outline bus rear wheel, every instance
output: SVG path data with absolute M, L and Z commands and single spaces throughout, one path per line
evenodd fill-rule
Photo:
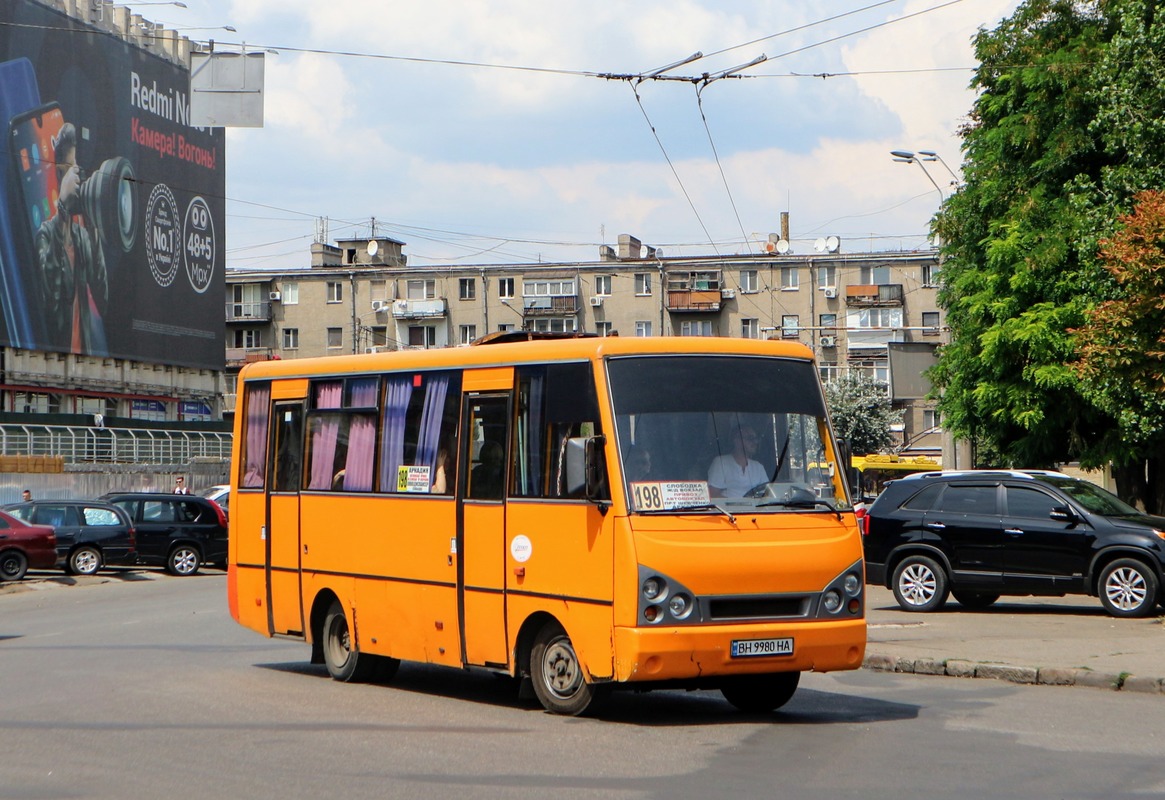
M 585 681 L 580 661 L 570 639 L 561 626 L 556 623 L 547 623 L 537 634 L 531 651 L 530 664 L 530 674 L 535 694 L 542 705 L 549 712 L 562 715 L 575 716 L 582 714 L 589 708 L 596 695 L 595 687 Z
M 321 632 L 322 649 L 326 666 L 331 677 L 335 680 L 344 682 L 388 681 L 396 672 L 400 662 L 396 659 L 364 653 L 354 648 L 348 623 L 342 604 L 334 599 L 325 616 Z
M 739 710 L 748 713 L 764 713 L 773 711 L 785 705 L 793 696 L 799 684 L 800 672 L 781 673 L 758 675 L 746 675 L 733 678 L 721 686 L 721 693 L 728 702 Z

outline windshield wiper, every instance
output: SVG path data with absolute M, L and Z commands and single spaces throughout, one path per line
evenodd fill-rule
M 839 508 L 825 500 L 815 498 L 811 500 L 806 499 L 802 500 L 769 500 L 755 504 L 757 508 L 776 506 L 810 509 L 820 506 L 824 507 L 835 513 L 839 522 L 841 519 L 841 511 Z
M 727 517 L 734 525 L 736 521 L 736 517 L 724 507 L 715 503 L 708 503 L 704 504 L 700 504 L 680 506 L 662 509 L 653 509 L 639 513 L 655 514 L 696 511 L 715 511 Z

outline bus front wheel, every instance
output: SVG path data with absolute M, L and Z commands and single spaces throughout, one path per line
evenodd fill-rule
M 570 639 L 558 623 L 548 623 L 538 632 L 531 651 L 530 674 L 535 693 L 542 706 L 549 712 L 562 715 L 576 716 L 585 712 L 595 698 L 595 688 L 585 681 L 582 668 L 576 652 Z
M 800 672 L 781 673 L 758 675 L 745 675 L 729 679 L 721 688 L 721 693 L 728 702 L 739 710 L 748 713 L 764 713 L 773 711 L 785 705 L 793 696 L 799 684 Z
M 339 600 L 333 600 L 325 616 L 321 633 L 322 649 L 326 666 L 331 678 L 343 682 L 385 681 L 392 677 L 400 663 L 397 659 L 363 653 L 353 647 L 353 642 L 344 609 Z

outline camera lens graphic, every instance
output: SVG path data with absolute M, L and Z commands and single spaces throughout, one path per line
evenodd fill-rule
M 137 200 L 137 186 L 131 162 L 121 156 L 105 160 L 79 187 L 78 194 L 83 215 L 95 224 L 103 245 L 108 249 L 111 245 L 126 253 L 130 252 L 136 243 L 138 227 Z

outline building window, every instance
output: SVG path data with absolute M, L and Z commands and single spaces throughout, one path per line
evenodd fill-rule
M 638 337 L 650 337 L 652 334 L 652 325 L 651 321 L 635 321 L 635 335 Z
M 941 269 L 939 264 L 927 264 L 922 267 L 922 281 L 924 286 L 931 287 L 938 286 L 940 273 Z
M 712 323 L 710 320 L 685 320 L 681 322 L 681 336 L 713 336 Z
M 511 277 L 498 278 L 498 292 L 499 298 L 512 299 L 515 295 L 515 279 Z
M 837 268 L 834 266 L 818 266 L 818 285 L 820 288 L 833 287 L 837 287 Z
M 819 315 L 819 326 L 825 333 L 830 334 L 837 328 L 837 313 L 824 313 Z
M 563 297 L 576 296 L 575 284 L 573 278 L 564 280 L 523 281 L 523 297 Z
M 515 323 L 500 323 L 498 326 L 498 332 L 511 332 L 517 329 Z
M 741 334 L 742 338 L 751 339 L 755 339 L 759 338 L 759 319 L 753 318 L 746 318 L 741 320 Z
M 410 347 L 430 348 L 435 346 L 435 327 L 431 326 L 410 326 L 408 329 L 408 343 Z
M 611 336 L 613 331 L 612 322 L 608 321 L 598 321 L 596 324 L 596 331 L 599 336 L 604 337 Z
M 924 431 L 932 431 L 941 427 L 941 417 L 940 412 L 936 409 L 924 409 L 922 413 L 923 425 Z
M 369 298 L 371 302 L 383 301 L 387 299 L 386 288 L 387 285 L 385 280 L 373 280 L 369 282 Z
M 283 328 L 283 349 L 288 350 L 298 349 L 299 345 L 299 333 L 298 328 Z
M 871 308 L 849 313 L 849 327 L 881 329 L 886 328 L 902 328 L 902 308 Z
M 407 281 L 406 286 L 406 294 L 408 300 L 423 300 L 435 298 L 435 280 L 431 279 L 412 279 Z
M 530 321 L 530 330 L 538 332 L 551 332 L 555 333 L 572 332 L 577 331 L 577 319 L 573 317 L 555 318 L 557 317 L 549 317 L 547 318 L 535 318 Z
M 797 290 L 799 287 L 799 268 L 791 266 L 781 267 L 781 286 L 782 290 Z
M 281 302 L 285 305 L 297 305 L 299 301 L 299 287 L 297 282 L 283 282 L 281 289 Z
M 634 276 L 635 296 L 647 296 L 651 295 L 651 273 L 636 273 Z M 649 333 L 645 335 L 651 335 Z
M 595 294 L 599 296 L 610 296 L 612 293 L 612 276 L 608 275 L 595 276 Z
M 799 335 L 799 315 L 783 315 L 781 319 L 781 336 L 784 338 L 797 338 Z
M 755 293 L 759 291 L 758 270 L 742 270 L 740 273 L 740 290 L 744 293 Z
M 881 285 L 890 283 L 890 268 L 887 266 L 862 266 L 860 273 L 860 283 L 867 285 Z
M 922 312 L 922 317 L 923 335 L 930 336 L 937 336 L 939 333 L 940 316 L 938 311 L 931 311 L 929 312 Z
M 388 343 L 387 330 L 387 326 L 373 326 L 368 329 L 370 340 L 370 347 L 385 348 Z
M 252 349 L 262 347 L 262 333 L 261 329 L 241 329 L 234 332 L 234 347 L 239 348 Z
M 477 338 L 476 325 L 459 325 L 460 337 L 460 343 L 463 345 L 468 345 Z
M 327 292 L 327 303 L 339 303 L 343 301 L 343 285 L 341 282 L 329 281 L 326 288 Z
M 476 280 L 473 278 L 459 278 L 459 298 L 462 300 L 474 300 L 476 297 Z
M 328 327 L 326 330 L 326 347 L 330 349 L 339 348 L 343 346 L 343 337 L 342 333 L 343 329 L 340 327 Z

